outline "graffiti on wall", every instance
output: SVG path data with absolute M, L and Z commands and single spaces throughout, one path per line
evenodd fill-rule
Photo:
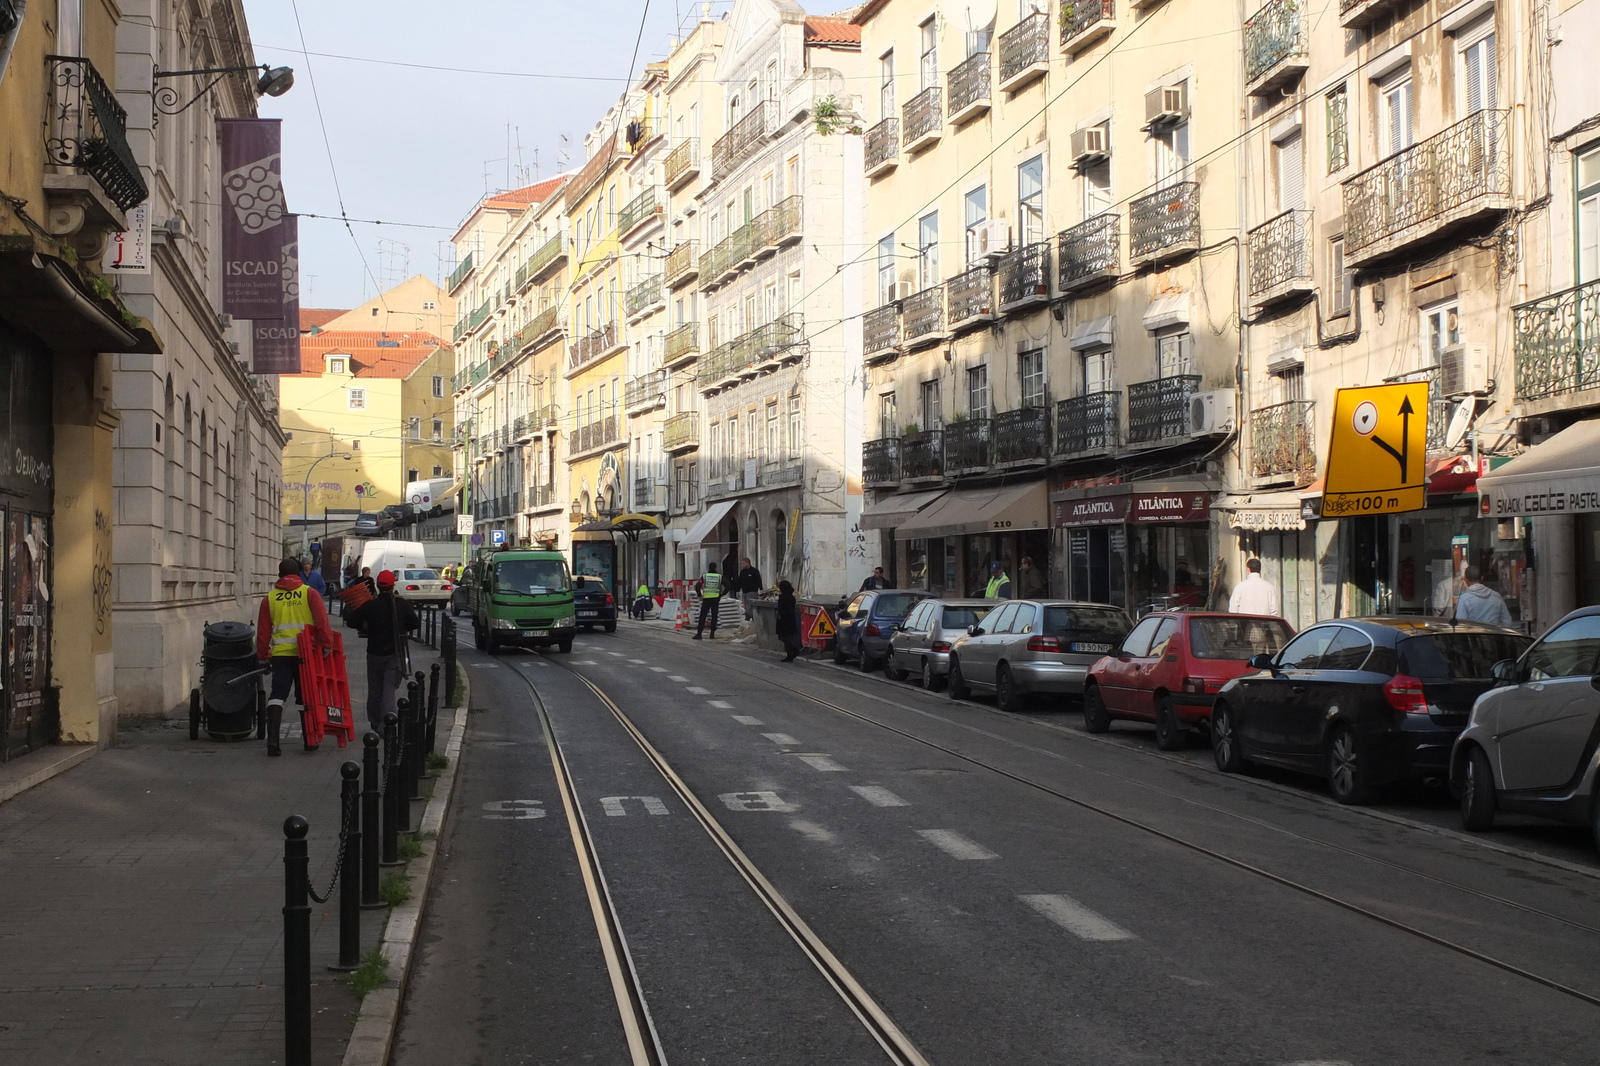
M 95 513 L 92 580 L 92 588 L 95 628 L 98 635 L 105 635 L 111 626 L 113 597 L 112 568 L 112 531 L 109 516 L 97 509 Z

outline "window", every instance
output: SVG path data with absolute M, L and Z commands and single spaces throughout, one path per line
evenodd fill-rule
M 937 18 L 931 18 L 920 25 L 919 32 L 921 45 L 920 66 L 920 90 L 938 87 L 937 35 Z
M 371 316 L 376 318 L 379 314 L 379 308 L 374 306 L 371 310 Z
M 922 430 L 928 431 L 942 428 L 942 408 L 939 380 L 923 381 L 920 386 L 920 413 Z
M 436 301 L 426 300 L 421 303 L 422 310 L 427 311 L 436 310 Z
M 969 368 L 966 373 L 967 381 L 967 410 L 970 417 L 976 418 L 987 417 L 990 409 L 990 400 L 988 374 L 988 369 L 986 365 Z
M 880 119 L 888 120 L 896 117 L 894 74 L 894 57 L 892 50 L 881 56 L 879 63 L 880 89 Z
M 1158 185 L 1165 186 L 1187 180 L 1191 157 L 1190 142 L 1190 124 L 1186 121 L 1160 128 L 1151 133 L 1155 155 L 1154 162 L 1154 176 Z
M 1348 98 L 1346 86 L 1340 85 L 1326 94 L 1324 99 L 1325 107 L 1327 170 L 1331 175 L 1349 164 L 1348 124 Z
M 1380 89 L 1380 111 L 1379 146 L 1381 155 L 1386 157 L 1409 147 L 1413 142 L 1412 117 L 1412 85 L 1409 68 Z
M 366 400 L 366 388 L 349 388 L 347 391 L 347 407 L 351 410 L 365 410 L 367 405 Z
M 432 419 L 431 430 L 431 435 L 434 441 L 439 441 L 443 439 L 443 419 Z
M 964 198 L 964 221 L 966 236 L 966 265 L 977 263 L 978 251 L 976 231 L 979 226 L 987 220 L 987 186 L 982 186 L 968 192 Z
M 1145 657 L 1148 653 L 1152 638 L 1163 619 L 1156 615 L 1150 615 L 1138 623 L 1121 642 L 1120 653 L 1122 657 L 1135 658 Z
M 789 158 L 786 164 L 786 182 L 787 194 L 791 196 L 800 194 L 800 157 L 796 155 Z
M 1274 372 L 1273 377 L 1276 385 L 1277 401 L 1285 403 L 1304 400 L 1304 369 L 1302 365 L 1293 365 Z
M 1045 406 L 1045 349 L 1036 349 L 1018 353 L 1019 388 L 1020 406 L 1024 408 L 1039 408 Z
M 1111 369 L 1112 351 L 1109 347 L 1085 351 L 1082 356 L 1083 365 L 1084 396 L 1110 391 L 1112 383 Z
M 789 452 L 790 458 L 799 458 L 802 453 L 801 397 L 797 395 L 791 395 L 788 402 L 788 432 Z
M 938 257 L 938 213 L 934 212 L 920 218 L 918 229 L 918 290 L 926 290 L 938 284 L 940 280 Z
M 782 448 L 780 437 L 779 407 L 777 401 L 771 401 L 766 404 L 765 414 L 766 418 L 766 445 L 765 458 L 767 462 L 776 462 L 782 456 Z
M 420 426 L 421 422 L 420 418 L 415 416 L 408 419 L 407 428 L 407 434 L 410 439 L 415 440 L 419 439 L 421 434 Z
M 1529 680 L 1535 681 L 1563 677 L 1593 676 L 1597 654 L 1600 649 L 1600 616 L 1579 616 L 1557 627 L 1545 636 L 1528 654 L 1524 664 Z
M 1165 617 L 1152 636 L 1150 646 L 1145 657 L 1159 657 L 1165 653 L 1167 645 L 1179 630 L 1179 620 L 1172 617 Z
M 713 420 L 709 426 L 707 451 L 708 459 L 708 476 L 715 478 L 719 474 L 721 458 L 721 423 Z
M 331 358 L 328 364 L 330 374 L 339 375 L 346 373 L 346 360 L 342 358 Z
M 1462 35 L 1460 46 L 1460 76 L 1461 85 L 1459 102 L 1463 118 L 1483 111 L 1497 108 L 1497 81 L 1496 36 L 1493 30 L 1493 19 L 1490 15 L 1479 22 L 1476 29 Z
M 1600 146 L 1593 146 L 1577 155 L 1575 162 L 1576 173 L 1577 267 L 1577 283 L 1581 284 L 1600 278 Z
M 891 303 L 895 297 L 894 288 L 896 267 L 895 258 L 896 253 L 894 236 L 892 234 L 881 239 L 877 246 L 877 266 L 879 307 Z
M 1034 244 L 1044 239 L 1045 230 L 1043 166 L 1043 156 L 1037 156 L 1020 165 L 1018 169 L 1019 239 L 1022 246 Z
M 1330 317 L 1347 316 L 1352 309 L 1354 285 L 1354 270 L 1345 265 L 1345 238 L 1341 235 L 1331 239 L 1329 246 L 1329 274 L 1332 281 L 1332 306 Z
M 1188 374 L 1190 370 L 1190 350 L 1189 335 L 1185 332 L 1173 332 L 1156 336 L 1158 371 L 1158 378 L 1168 378 Z
M 434 398 L 443 398 L 445 394 L 444 389 L 444 376 L 440 375 L 432 375 L 432 394 Z
M 1298 636 L 1286 646 L 1280 654 L 1278 662 L 1281 668 L 1295 670 L 1315 670 L 1320 665 L 1323 654 L 1339 630 L 1345 628 L 1338 626 L 1325 626 L 1310 629 Z
M 353 439 L 351 442 L 351 451 L 360 451 L 361 449 L 362 443 L 360 439 Z
M 1113 210 L 1115 205 L 1111 189 L 1110 160 L 1105 160 L 1085 166 L 1080 169 L 1080 176 L 1083 192 L 1083 213 L 1086 220 Z
M 879 423 L 879 439 L 885 439 L 899 436 L 900 426 L 898 422 L 897 403 L 897 395 L 893 392 L 880 394 L 878 407 Z
M 993 33 L 993 20 L 988 24 L 970 31 L 965 35 L 966 51 L 966 57 L 988 53 Z
M 442 476 L 443 467 L 437 464 L 432 467 L 432 472 L 431 476 L 436 478 Z
M 726 452 L 723 465 L 725 470 L 732 471 L 739 456 L 739 438 L 738 433 L 739 419 L 737 414 L 731 414 L 727 420 L 726 445 Z
M 413 482 L 419 480 L 420 472 L 418 468 L 409 468 L 408 473 L 407 482 Z
M 1353 629 L 1341 627 L 1324 652 L 1320 666 L 1324 670 L 1358 670 L 1365 661 L 1372 650 L 1372 643 L 1365 635 Z
M 1303 142 L 1301 133 L 1297 131 L 1275 144 L 1274 149 L 1276 160 L 1278 191 L 1278 208 L 1281 213 L 1302 208 L 1305 203 L 1303 173 Z
M 1421 368 L 1439 366 L 1442 351 L 1446 348 L 1460 343 L 1459 305 L 1452 301 L 1446 304 L 1435 305 L 1422 311 L 1422 321 L 1418 339 L 1422 342 Z
M 1005 604 L 998 611 L 986 618 L 983 627 L 984 632 L 994 634 L 1006 634 L 1012 632 L 1012 628 L 1017 612 L 1017 604 Z

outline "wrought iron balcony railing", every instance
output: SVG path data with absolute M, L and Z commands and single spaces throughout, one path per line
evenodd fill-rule
M 935 342 L 944 336 L 944 289 L 941 284 L 908 296 L 902 303 L 902 324 L 905 344 L 909 347 Z
M 663 448 L 670 452 L 686 451 L 698 447 L 700 438 L 700 428 L 699 413 L 695 411 L 687 411 L 668 416 L 663 423 Z
M 1064 293 L 1117 277 L 1120 261 L 1120 216 L 1114 212 L 1107 212 L 1090 218 L 1058 234 L 1059 287 Z
M 864 172 L 867 177 L 874 177 L 891 169 L 897 165 L 900 146 L 898 119 L 892 117 L 884 119 L 866 131 L 864 142 Z
M 1006 311 L 1048 300 L 1050 293 L 1050 244 L 1045 240 L 1009 251 L 1000 261 L 998 271 L 1000 294 L 999 299 L 1001 311 Z
M 972 55 L 952 69 L 948 76 L 948 105 L 950 122 L 960 124 L 980 115 L 989 109 L 991 97 L 991 54 L 985 51 Z
M 698 138 L 685 138 L 667 156 L 663 164 L 664 177 L 667 187 L 674 192 L 699 174 Z
M 930 430 L 906 435 L 900 439 L 901 477 L 906 481 L 929 480 L 944 480 L 944 459 L 943 434 L 941 430 Z
M 575 429 L 569 447 L 574 455 L 599 449 L 616 443 L 621 439 L 619 433 L 619 420 L 614 414 Z
M 1594 281 L 1513 307 L 1516 397 L 1520 401 L 1534 400 L 1600 387 L 1600 281 Z
M 987 417 L 970 417 L 962 421 L 952 421 L 944 427 L 944 470 L 947 475 L 973 474 L 987 471 L 994 461 L 992 450 L 993 444 L 993 421 Z
M 1315 476 L 1316 466 L 1314 412 L 1314 400 L 1296 400 L 1255 409 L 1251 416 L 1251 455 L 1252 473 L 1255 478 L 1291 480 L 1298 484 L 1308 484 Z
M 567 257 L 569 250 L 565 235 L 558 234 L 545 242 L 528 261 L 529 277 L 536 281 L 542 280 L 551 270 Z
M 673 368 L 694 358 L 699 352 L 697 322 L 687 322 L 670 331 L 663 340 L 663 361 L 666 367 Z
M 126 112 L 93 64 L 86 57 L 46 56 L 49 67 L 49 96 L 45 138 L 46 157 L 52 165 L 80 170 L 97 182 L 109 200 L 124 212 L 145 201 L 149 192 L 128 142 Z
M 1200 375 L 1177 375 L 1129 385 L 1128 391 L 1128 440 L 1130 444 L 1155 442 L 1189 436 L 1190 398 L 1198 391 L 1201 380 Z
M 683 241 L 675 246 L 667 256 L 664 271 L 664 281 L 669 288 L 676 289 L 697 277 L 698 271 L 698 241 Z
M 773 127 L 773 104 L 766 100 L 754 103 L 749 112 L 739 120 L 721 137 L 713 144 L 712 163 L 713 178 L 720 180 L 731 172 L 763 143 Z
M 1440 385 L 1441 367 L 1434 365 L 1385 379 L 1385 383 L 1424 381 L 1428 383 L 1428 416 L 1426 444 L 1429 455 L 1445 450 L 1446 433 L 1453 414 L 1454 402 L 1445 395 Z
M 473 271 L 474 265 L 474 255 L 471 251 L 459 262 L 449 276 L 446 287 L 447 292 L 453 294 Z
M 1102 391 L 1062 400 L 1057 403 L 1056 435 L 1056 454 L 1067 456 L 1107 454 L 1119 446 L 1119 412 L 1121 395 L 1120 391 Z
M 625 295 L 625 313 L 630 319 L 663 305 L 665 298 L 661 274 L 658 274 L 642 280 L 630 288 Z
M 892 355 L 898 352 L 900 341 L 900 320 L 898 303 L 889 303 L 868 312 L 863 317 L 863 354 L 866 359 L 872 360 Z
M 555 493 L 555 486 L 551 484 L 530 485 L 526 491 L 526 508 L 531 511 L 556 506 Z
M 1311 212 L 1301 209 L 1287 211 L 1248 232 L 1250 296 L 1262 302 L 1293 292 L 1309 291 L 1311 287 Z
M 633 479 L 633 509 L 638 510 L 656 507 L 658 488 L 656 480 L 648 476 Z
M 1063 48 L 1071 54 L 1080 51 L 1111 31 L 1114 27 L 1115 12 L 1113 0 L 1063 0 L 1060 10 L 1060 41 Z
M 647 409 L 665 403 L 667 371 L 663 369 L 637 376 L 629 380 L 626 386 L 625 403 L 628 410 Z
M 900 479 L 900 438 L 891 437 L 863 442 L 862 468 L 864 485 L 874 487 L 897 484 Z
M 696 372 L 696 388 L 709 393 L 730 384 L 743 377 L 755 376 L 768 364 L 798 357 L 805 352 L 804 318 L 799 312 L 791 312 L 745 333 L 713 350 L 701 360 Z
M 763 213 L 768 219 L 760 235 L 765 242 L 765 248 L 776 248 L 791 244 L 801 239 L 803 220 L 803 200 L 801 195 L 797 194 L 783 199 Z
M 1257 95 L 1269 92 L 1300 75 L 1305 70 L 1308 54 L 1300 0 L 1270 0 L 1244 23 L 1244 42 L 1246 81 L 1249 91 Z
M 999 35 L 1000 70 L 1000 88 L 1008 93 L 1016 90 L 1046 72 L 1050 55 L 1049 18 L 1043 11 L 1036 11 Z
M 938 141 L 943 129 L 942 90 L 935 85 L 921 91 L 902 108 L 902 119 L 906 152 L 914 152 Z
M 1343 182 L 1347 263 L 1365 262 L 1431 236 L 1450 226 L 1485 211 L 1502 210 L 1511 205 L 1510 141 L 1506 110 L 1481 111 L 1431 137 L 1399 152 Z
M 655 187 L 647 187 L 626 204 L 618 216 L 617 233 L 624 236 L 661 214 L 665 200 Z
M 1130 256 L 1135 266 L 1198 250 L 1201 232 L 1199 212 L 1199 182 L 1176 182 L 1148 195 L 1132 201 L 1129 208 L 1130 222 Z
M 993 273 L 988 264 L 980 262 L 948 280 L 945 285 L 947 320 L 950 329 L 957 330 L 992 320 L 995 310 Z
M 997 465 L 1008 466 L 1044 462 L 1050 457 L 1050 413 L 1048 407 L 1021 407 L 996 414 L 994 418 L 994 460 Z
M 561 304 L 553 304 L 532 318 L 513 335 L 511 345 L 512 351 L 521 351 L 530 347 L 545 338 L 559 326 Z
M 617 332 L 615 323 L 611 322 L 594 330 L 570 344 L 568 371 L 576 370 L 599 359 L 617 347 Z

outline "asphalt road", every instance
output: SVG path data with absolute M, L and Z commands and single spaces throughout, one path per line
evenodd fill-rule
M 1090 1064 L 1592 1064 L 1600 1012 L 1600 868 L 1571 832 L 1511 824 L 1483 841 L 1456 833 L 1426 789 L 1370 811 L 1336 807 L 1313 783 L 1219 775 L 1204 752 L 1158 754 L 1144 729 L 1089 737 L 1069 712 L 1012 715 L 819 663 L 780 664 L 774 654 L 629 627 L 615 635 L 581 635 L 571 655 L 466 653 L 474 704 L 454 813 L 394 1056 L 397 1064 L 628 1062 L 619 1015 L 533 698 L 547 707 L 667 1062 L 792 1064 L 890 1062 L 607 707 L 575 674 L 593 680 L 654 746 L 762 873 L 932 1064 Z

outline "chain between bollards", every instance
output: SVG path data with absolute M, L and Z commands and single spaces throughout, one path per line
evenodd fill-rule
M 382 843 L 380 764 L 379 746 L 382 738 L 376 732 L 368 731 L 363 738 L 361 813 L 361 871 L 360 878 L 362 908 L 375 908 L 384 906 L 378 895 L 378 873 Z
M 361 767 L 353 761 L 346 761 L 341 768 L 342 783 L 341 804 L 345 827 L 341 842 L 343 852 L 339 863 L 342 879 L 339 900 L 339 960 L 337 965 L 329 968 L 338 971 L 352 971 L 360 964 L 360 914 L 363 885 L 363 833 L 361 805 Z
M 309 1066 L 311 1058 L 310 1009 L 310 948 L 309 861 L 306 837 L 310 826 L 302 816 L 292 815 L 284 823 L 285 904 L 282 911 L 284 923 L 284 968 L 285 1066 Z
M 384 727 L 383 735 L 385 770 L 382 801 L 383 813 L 382 842 L 380 863 L 384 866 L 398 866 L 401 861 L 398 855 L 398 833 L 401 827 L 401 808 L 404 804 L 400 797 L 400 749 L 398 735 L 399 715 L 392 710 L 383 715 Z

